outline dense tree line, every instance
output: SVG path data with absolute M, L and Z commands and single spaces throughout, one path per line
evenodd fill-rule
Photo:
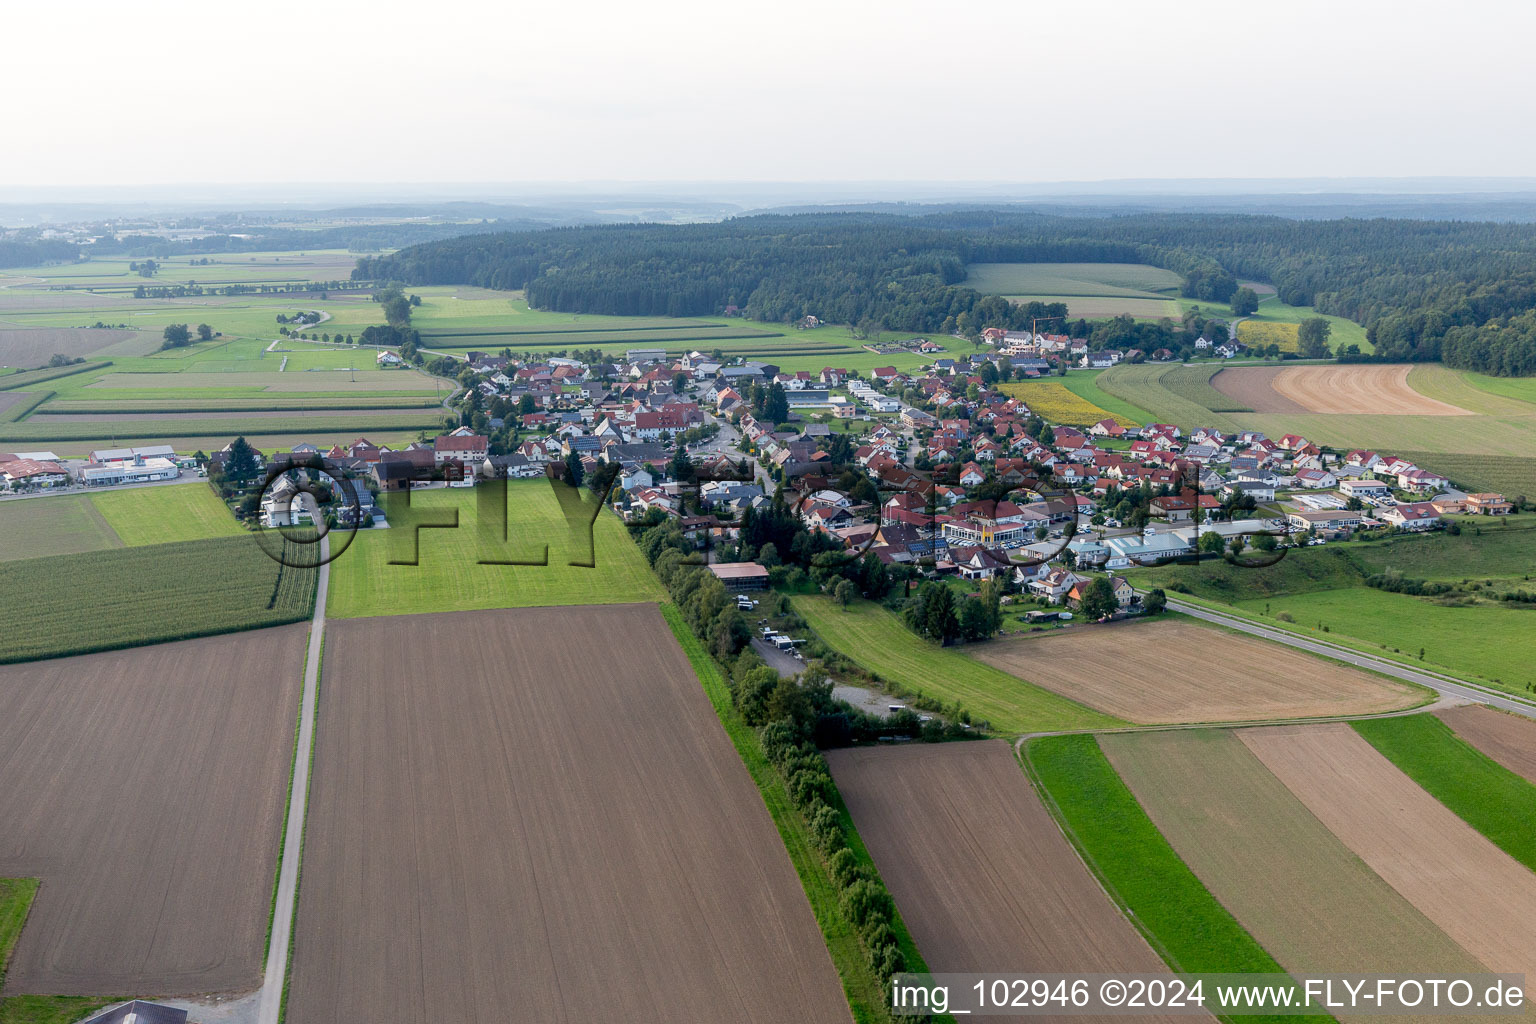
M 30 266 L 52 262 L 73 261 L 78 258 L 79 246 L 70 242 L 55 240 L 0 239 L 0 268 Z
M 754 319 L 789 323 L 811 314 L 833 323 L 917 332 L 997 326 L 1021 329 L 1035 317 L 1063 315 L 1064 308 L 1012 304 L 965 287 L 965 266 L 975 262 L 1135 262 L 1161 267 L 1181 275 L 1185 297 L 1248 309 L 1253 299 L 1237 292 L 1240 277 L 1272 282 L 1283 301 L 1368 324 L 1380 359 L 1434 360 L 1495 373 L 1531 373 L 1536 343 L 1521 315 L 1536 309 L 1536 227 L 1522 224 L 1388 219 L 1293 220 L 1272 216 L 1162 214 L 1103 217 L 978 210 L 913 216 L 861 213 L 752 216 L 713 224 L 605 226 L 473 235 L 413 246 L 392 255 L 359 261 L 355 279 L 397 278 L 411 284 L 471 284 L 504 289 L 524 288 L 534 306 L 573 312 L 678 316 L 712 314 L 734 304 Z

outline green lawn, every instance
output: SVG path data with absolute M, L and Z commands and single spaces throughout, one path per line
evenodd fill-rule
M 1167 293 L 1180 287 L 1183 279 L 1176 272 L 1144 264 L 1114 263 L 977 263 L 967 265 L 964 286 L 986 294 L 1013 295 L 1038 294 L 1065 296 L 1168 298 Z
M 957 649 L 937 647 L 914 634 L 893 614 L 874 602 L 858 601 L 843 610 L 827 596 L 795 596 L 792 603 L 823 642 L 897 686 L 902 694 L 931 696 L 949 703 L 957 702 L 975 718 L 987 720 L 993 730 L 1011 734 L 1040 731 L 1110 727 L 1126 723 L 1076 703 L 967 657 Z
M 1041 737 L 1027 743 L 1024 754 L 1027 770 L 1062 829 L 1106 890 L 1174 971 L 1194 973 L 1284 973 L 1282 968 L 1208 891 L 1163 837 L 1110 764 L 1092 735 Z M 1286 1019 L 1324 1021 L 1326 1016 Z M 1244 1017 L 1253 1020 L 1276 1020 L 1280 1017 Z
M 415 491 L 411 496 L 412 513 L 403 513 L 399 495 L 389 495 L 389 530 L 362 530 L 333 564 L 328 613 L 340 618 L 512 607 L 629 603 L 665 600 L 665 592 L 616 516 L 607 511 L 600 512 L 591 532 L 593 569 L 567 563 L 589 558 L 582 530 L 573 537 L 548 480 L 508 481 L 506 495 L 509 542 L 486 544 L 477 525 L 477 502 L 500 492 L 490 486 Z M 449 517 L 458 512 L 458 527 L 411 529 L 411 521 Z M 547 565 L 480 564 L 482 558 L 539 560 L 547 544 Z M 414 538 L 416 565 L 391 563 L 411 559 Z
M 1427 599 L 1366 588 L 1354 588 L 1239 602 L 1238 608 L 1260 617 L 1267 602 L 1274 614 L 1289 613 L 1296 622 L 1285 627 L 1315 638 L 1343 640 L 1347 636 L 1366 642 L 1374 654 L 1415 663 L 1422 647 L 1426 667 L 1481 680 L 1514 693 L 1529 694 L 1528 686 L 1536 682 L 1536 667 L 1529 655 L 1529 639 L 1536 634 L 1536 609 L 1480 603 L 1469 607 L 1447 607 Z
M 88 497 L 125 546 L 135 546 L 241 535 L 245 533 L 228 508 L 212 491 L 205 480 L 188 483 L 101 491 Z
M 800 880 L 840 978 L 856 1023 L 890 1021 L 880 982 L 870 971 L 861 939 L 842 911 L 836 885 L 817 849 L 803 816 L 796 809 L 783 780 L 764 754 L 757 733 L 743 721 L 733 706 L 727 685 L 717 666 L 683 620 L 675 605 L 666 603 L 661 610 L 695 672 L 725 730 L 757 786 Z M 909 971 L 925 973 L 928 969 L 899 914 L 893 907 L 893 926 Z M 839 799 L 839 808 L 849 846 L 871 877 L 880 876 L 849 815 Z
M 0 500 L 0 561 L 79 553 L 123 546 L 122 541 L 88 496 L 79 494 Z
M 1353 722 L 1353 727 L 1373 746 L 1434 797 L 1520 863 L 1536 871 L 1536 786 L 1488 757 L 1457 736 L 1442 720 L 1428 713 L 1408 716 Z
M 1141 424 L 1153 423 L 1157 418 L 1147 410 L 1104 391 L 1098 384 L 1099 376 L 1104 370 L 1071 370 L 1066 376 L 1057 379 L 1075 394 L 1110 413 L 1121 416 Z
M 15 996 L 0 1000 L 0 1024 L 73 1024 L 87 1014 L 118 1000 L 95 997 L 45 996 Z M 0 985 L 4 982 L 7 965 L 38 888 L 38 879 L 0 879 Z

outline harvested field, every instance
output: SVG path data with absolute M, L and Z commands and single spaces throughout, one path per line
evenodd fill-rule
M 1241 741 L 1351 850 L 1448 935 L 1494 971 L 1536 973 L 1536 875 L 1510 857 L 1411 780 L 1346 723 L 1244 730 Z
M 1536 784 L 1536 722 L 1523 717 L 1507 714 L 1478 705 L 1443 710 L 1436 713 L 1458 736 L 1510 770 Z
M 807 900 L 760 797 L 655 605 L 476 612 L 340 621 L 328 633 L 315 759 L 287 1019 L 292 1024 L 329 1024 L 337 1020 L 474 1021 L 847 1021 L 850 1013 Z
M 1464 409 L 1425 396 L 1409 386 L 1410 365 L 1374 365 L 1350 364 L 1291 367 L 1238 367 L 1221 370 L 1212 380 L 1213 387 L 1261 414 L 1284 413 L 1421 416 L 1464 416 L 1473 414 Z
M 1259 761 L 1230 730 L 1186 730 L 1100 736 L 1100 745 L 1149 816 L 1190 869 L 1250 933 L 1287 971 L 1421 973 L 1427 970 L 1485 970 L 1481 964 L 1368 867 Z
M 45 366 L 53 355 L 73 357 L 87 356 L 113 344 L 139 337 L 139 332 L 125 330 L 103 329 L 42 328 L 38 329 L 0 329 L 0 365 L 34 368 Z
M 190 994 L 251 989 L 259 985 L 275 867 L 282 828 L 307 628 L 289 627 L 0 669 L 0 809 L 0 876 L 37 877 L 43 880 L 6 976 L 5 994 Z
M 77 494 L 61 496 L 33 497 L 0 501 L 0 561 L 69 554 L 121 547 L 125 544 L 88 495 Z
M 1075 628 L 1041 636 L 995 641 L 970 648 L 973 658 L 1106 713 L 1140 724 L 1243 721 L 1378 713 L 1422 704 L 1427 694 L 1406 684 L 1376 676 L 1259 639 L 1177 620 Z
M 878 749 L 840 749 L 826 754 L 836 783 L 928 966 L 935 972 L 1011 971 L 1032 972 L 1163 972 L 1168 968 L 1110 900 L 1051 819 L 1005 742 L 979 741 Z

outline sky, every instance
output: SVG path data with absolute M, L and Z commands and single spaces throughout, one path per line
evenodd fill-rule
M 67 4 L 30 4 L 7 11 L 0 202 L 7 187 L 124 186 L 170 183 L 863 181 L 1038 182 L 1141 179 L 1536 175 L 1536 73 L 1526 50 L 1536 28 L 1536 4 L 1487 2 L 1216 2 L 807 0 L 466 2 L 279 0 L 242 6 L 166 0 L 72 0 Z

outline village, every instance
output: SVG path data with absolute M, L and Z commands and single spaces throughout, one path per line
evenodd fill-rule
M 1362 531 L 1421 531 L 1444 527 L 1447 515 L 1509 515 L 1516 506 L 1502 495 L 1456 491 L 1445 478 L 1385 452 L 1331 450 L 1292 433 L 1278 438 L 1153 422 L 1137 428 L 1109 418 L 1083 428 L 1048 423 L 996 386 L 1000 375 L 1025 380 L 1049 373 L 1062 362 L 1118 358 L 1122 353 L 1078 353 L 1066 337 L 986 329 L 989 349 L 970 356 L 938 358 L 920 374 L 879 366 L 864 374 L 838 367 L 788 373 L 771 364 L 693 352 L 675 358 L 662 349 L 631 349 L 613 363 L 469 352 L 459 404 L 467 425 L 393 449 L 359 437 L 341 445 L 299 444 L 284 452 L 260 452 L 239 440 L 209 455 L 177 453 L 167 446 L 97 450 L 84 460 L 64 460 L 47 451 L 0 453 L 0 482 L 9 494 L 146 484 L 177 479 L 184 472 L 213 476 L 237 516 L 268 529 L 309 523 L 312 515 L 278 475 L 283 467 L 322 460 L 345 481 L 330 498 L 329 519 L 346 526 L 388 527 L 378 496 L 410 487 L 469 486 L 486 479 L 612 478 L 612 508 L 628 522 L 648 516 L 674 520 L 736 591 L 767 586 L 771 565 L 724 563 L 719 555 L 736 553 L 742 515 L 783 502 L 808 532 L 857 556 L 870 554 L 912 578 L 998 579 L 1008 591 L 1052 606 L 1078 607 L 1094 576 L 1106 573 L 1121 613 L 1139 611 L 1140 597 L 1118 572 L 1182 557 L 1253 554 L 1350 538 Z M 231 455 L 243 446 L 237 481 L 226 481 Z M 275 486 L 257 489 L 257 475 L 275 478 Z

